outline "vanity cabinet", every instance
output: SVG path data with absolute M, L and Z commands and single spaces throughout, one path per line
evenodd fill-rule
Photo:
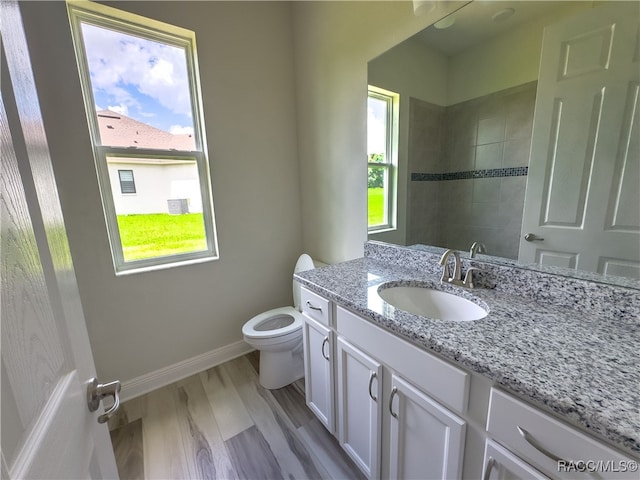
M 329 432 L 335 435 L 334 400 L 335 394 L 333 356 L 335 334 L 331 328 L 331 305 L 327 300 L 303 288 L 301 294 L 302 311 L 304 320 L 303 333 L 305 384 L 306 403 Z
M 466 409 L 469 379 L 467 374 L 383 330 L 338 305 L 336 309 L 336 324 L 338 351 L 338 397 L 337 412 L 340 443 L 368 477 L 451 479 L 461 478 L 466 425 L 466 421 L 434 398 L 449 398 L 461 410 Z
M 399 337 L 370 321 L 303 288 L 302 295 L 304 350 L 307 404 L 329 431 L 338 438 L 342 447 L 368 478 L 408 478 L 451 479 L 462 478 L 464 468 L 464 478 L 489 480 L 506 479 L 637 479 L 636 463 L 630 458 L 581 431 L 493 386 L 483 376 L 474 377 L 473 402 L 470 406 L 471 374 Z
M 531 466 L 491 439 L 487 439 L 485 448 L 484 459 L 484 467 L 482 476 L 482 480 L 495 480 L 510 479 L 533 480 L 548 480 L 550 479 Z
M 591 479 L 595 476 L 610 479 L 638 479 L 637 462 L 545 413 L 496 388 L 492 388 L 486 429 L 490 436 L 531 465 L 553 477 L 572 479 Z
M 337 405 L 338 437 L 341 446 L 368 478 L 379 478 L 380 458 L 380 438 L 382 415 L 382 376 L 383 372 L 381 364 L 351 344 L 343 338 L 338 337 L 337 344 Z
M 397 375 L 393 374 L 389 399 L 389 409 L 391 417 L 389 462 L 390 466 L 390 478 L 403 479 L 450 479 L 461 478 L 466 422 L 431 398 L 424 392 L 415 387 Z

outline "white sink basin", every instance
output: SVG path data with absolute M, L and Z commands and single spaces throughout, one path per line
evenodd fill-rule
M 378 289 L 378 294 L 384 301 L 398 309 L 421 316 L 435 319 L 457 321 L 467 321 L 480 320 L 488 315 L 488 311 L 468 299 L 456 295 L 426 287 L 414 286 L 394 286 L 386 288 L 383 286 Z

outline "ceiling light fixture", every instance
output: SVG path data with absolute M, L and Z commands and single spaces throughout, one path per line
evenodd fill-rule
M 413 0 L 414 15 L 419 16 L 427 13 L 434 9 L 436 5 L 436 0 Z
M 456 19 L 453 15 L 450 15 L 435 23 L 434 24 L 433 26 L 438 29 L 446 29 L 450 27 L 455 23 Z
M 516 11 L 512 8 L 504 8 L 506 9 L 502 9 L 497 12 L 492 16 L 492 20 L 495 22 L 502 22 L 506 20 L 512 16 L 515 12 Z

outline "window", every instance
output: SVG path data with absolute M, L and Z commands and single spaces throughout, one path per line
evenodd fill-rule
M 118 170 L 120 184 L 121 194 L 135 194 L 136 192 L 133 170 Z
M 195 34 L 187 30 L 91 2 L 67 0 L 68 8 L 102 200 L 115 270 L 119 274 L 209 260 L 218 258 L 217 245 L 197 61 L 195 53 Z
M 397 117 L 399 98 L 398 94 L 370 86 L 368 93 L 368 119 L 367 123 L 368 165 L 368 232 L 387 230 L 395 228 L 396 183 L 397 147 Z

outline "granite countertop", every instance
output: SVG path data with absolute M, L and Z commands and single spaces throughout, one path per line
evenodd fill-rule
M 640 456 L 640 353 L 640 326 L 637 321 L 623 320 L 590 314 L 567 307 L 551 306 L 533 298 L 482 288 L 469 290 L 440 283 L 439 277 L 431 273 L 397 267 L 370 257 L 351 261 L 296 274 L 295 279 L 312 290 L 348 308 L 374 323 L 425 349 L 430 350 L 490 379 L 508 391 L 543 409 L 553 412 L 574 424 L 607 440 L 612 444 L 636 457 Z M 479 321 L 461 322 L 428 319 L 399 310 L 385 303 L 377 294 L 378 287 L 386 282 L 407 280 L 426 283 L 434 288 L 464 296 L 481 305 L 485 303 L 489 308 L 489 316 Z

